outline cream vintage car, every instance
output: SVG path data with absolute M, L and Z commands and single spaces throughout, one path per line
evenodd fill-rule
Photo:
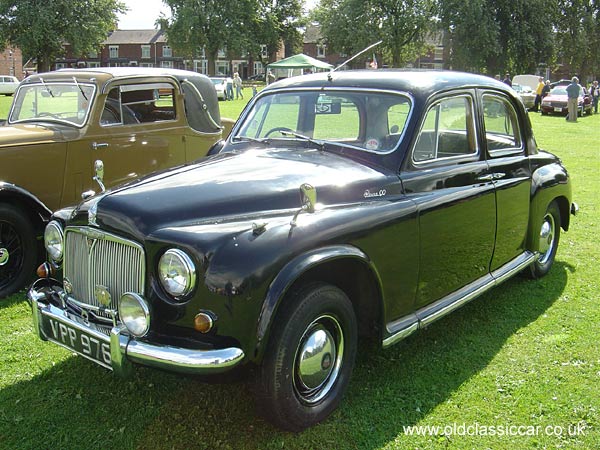
M 30 76 L 18 86 L 7 120 L 0 128 L 0 299 L 21 288 L 34 274 L 35 268 L 43 256 L 42 238 L 44 227 L 54 210 L 80 202 L 84 193 L 99 188 L 93 178 L 96 160 L 105 164 L 104 184 L 108 187 L 131 181 L 151 172 L 191 162 L 205 155 L 214 143 L 227 136 L 233 124 L 233 120 L 221 119 L 215 89 L 208 77 L 194 72 L 165 69 L 115 68 L 98 68 L 81 70 L 63 70 Z

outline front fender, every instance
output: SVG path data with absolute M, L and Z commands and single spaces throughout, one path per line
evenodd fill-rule
M 359 260 L 367 266 L 374 276 L 381 290 L 382 283 L 374 264 L 364 252 L 354 246 L 346 244 L 333 245 L 312 250 L 297 256 L 288 262 L 279 272 L 270 284 L 261 309 L 257 330 L 255 355 L 260 358 L 264 350 L 264 345 L 268 340 L 268 336 L 273 319 L 286 294 L 291 286 L 304 274 L 311 269 L 324 263 L 343 258 L 347 258 Z
M 25 189 L 14 184 L 0 181 L 0 201 L 9 201 L 13 204 L 20 204 L 24 206 L 26 210 L 35 212 L 40 217 L 41 221 L 46 222 L 50 219 L 52 212 L 44 203 L 33 194 Z

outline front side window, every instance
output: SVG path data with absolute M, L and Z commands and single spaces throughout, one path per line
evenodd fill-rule
M 259 98 L 239 126 L 233 140 L 254 139 L 272 139 L 296 141 L 308 138 L 325 143 L 350 147 L 376 153 L 388 153 L 396 148 L 405 128 L 411 108 L 411 103 L 409 97 L 389 93 L 358 91 L 340 92 L 304 91 L 302 92 L 278 92 Z
M 472 97 L 460 95 L 440 100 L 429 108 L 413 150 L 412 160 L 416 163 L 420 163 L 446 159 L 459 159 L 470 158 L 478 153 L 476 139 Z
M 151 123 L 176 119 L 174 103 L 174 90 L 172 85 L 168 83 L 150 83 L 148 84 L 124 85 L 115 87 L 110 90 L 106 100 L 101 119 L 101 126 L 128 125 L 143 123 Z
M 519 150 L 523 147 L 519 125 L 516 112 L 511 103 L 505 98 L 495 94 L 485 94 L 483 97 L 484 119 L 488 151 L 491 153 L 508 150 L 510 151 Z
M 42 83 L 21 86 L 15 96 L 9 118 L 9 123 L 40 121 L 59 122 L 80 127 L 86 123 L 95 92 L 95 85 L 80 83 L 56 83 L 46 82 Z

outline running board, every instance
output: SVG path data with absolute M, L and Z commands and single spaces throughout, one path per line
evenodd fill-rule
M 448 314 L 518 273 L 534 262 L 537 254 L 527 251 L 505 265 L 441 299 L 414 312 L 391 322 L 386 325 L 388 336 L 382 340 L 382 346 L 386 348 L 405 338 L 417 330 L 425 327 Z

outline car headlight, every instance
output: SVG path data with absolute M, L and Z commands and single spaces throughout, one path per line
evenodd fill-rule
M 60 262 L 63 256 L 64 242 L 64 235 L 63 230 L 60 224 L 56 221 L 52 221 L 45 227 L 44 238 L 44 244 L 47 252 L 51 259 L 56 262 Z
M 195 286 L 196 278 L 196 274 L 194 265 L 190 257 L 184 251 L 177 249 L 170 249 L 163 254 L 159 261 L 158 268 L 158 274 L 160 282 L 167 293 L 176 298 L 182 297 L 190 293 Z
M 123 294 L 119 300 L 118 309 L 120 319 L 130 333 L 137 337 L 142 337 L 147 334 L 150 327 L 150 309 L 148 303 L 139 294 L 128 292 Z

